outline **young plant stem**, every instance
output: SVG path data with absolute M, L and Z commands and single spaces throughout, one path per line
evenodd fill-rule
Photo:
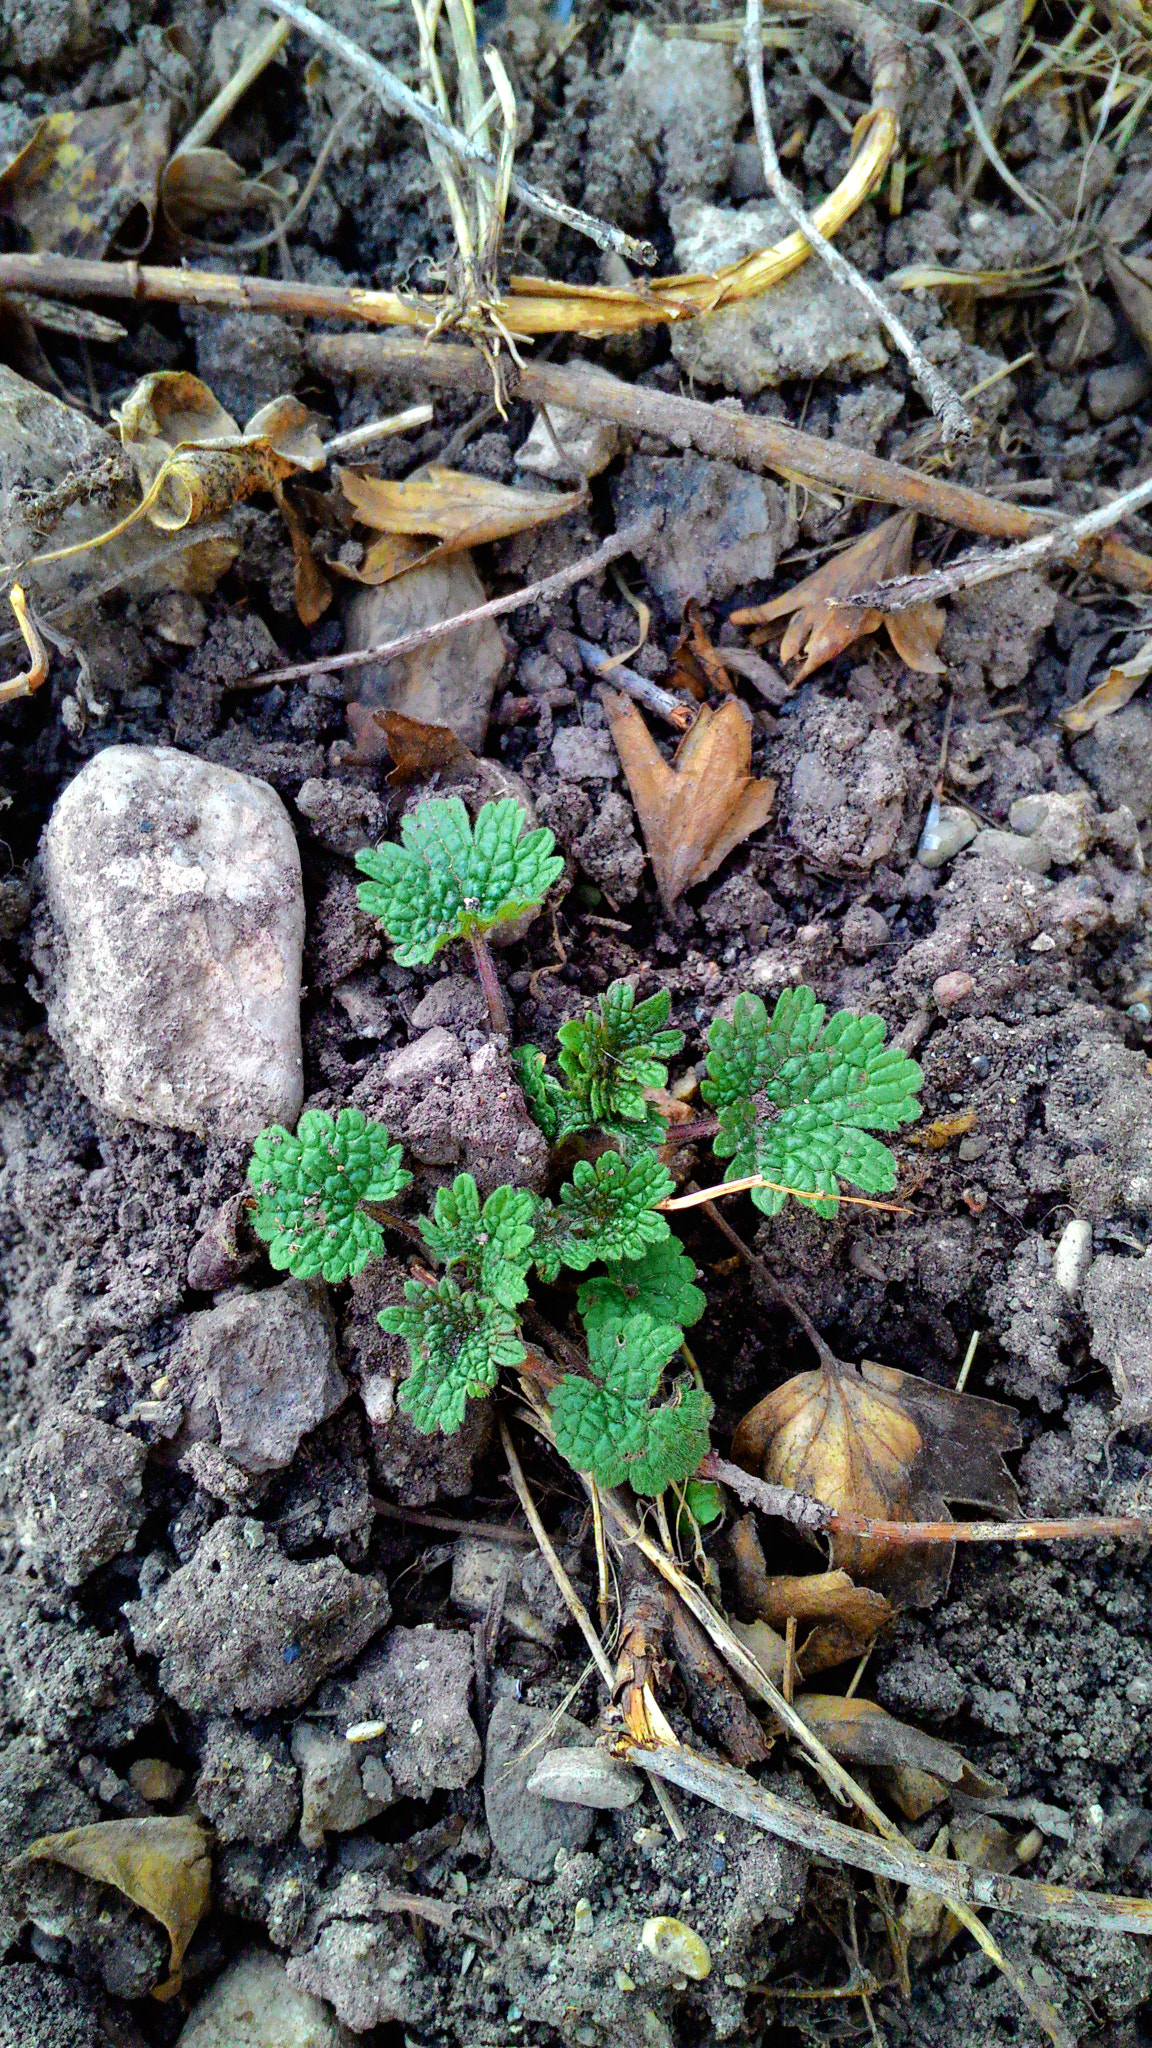
M 768 1267 L 728 1223 L 714 1203 L 709 1201 L 704 1203 L 705 1213 L 727 1239 L 778 1301 L 789 1310 L 800 1325 L 816 1350 L 822 1366 L 835 1373 L 846 1370 L 845 1364 L 832 1352 L 806 1311 L 792 1292 Z
M 508 1041 L 511 1036 L 511 1024 L 504 998 L 497 976 L 492 954 L 486 936 L 469 934 L 469 942 L 478 977 L 487 1002 L 493 1036 Z

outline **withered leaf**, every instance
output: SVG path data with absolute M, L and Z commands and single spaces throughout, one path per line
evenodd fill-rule
M 141 379 L 113 416 L 145 497 L 156 490 L 147 515 L 163 531 L 179 531 L 205 517 L 216 516 L 258 491 L 269 490 L 295 472 L 321 469 L 325 459 L 316 419 L 294 396 L 281 396 L 258 410 L 242 431 L 201 380 L 188 372 L 158 372 Z
M 739 626 L 760 626 L 792 614 L 779 651 L 784 663 L 803 656 L 795 681 L 801 681 L 832 660 L 860 638 L 884 626 L 898 655 L 909 667 L 923 673 L 942 674 L 945 668 L 936 651 L 944 626 L 944 612 L 936 605 L 926 604 L 891 613 L 842 604 L 839 600 L 910 571 L 916 514 L 905 510 L 887 519 L 784 595 L 765 603 L 732 612 L 732 623 Z
M 701 618 L 698 603 L 690 599 L 685 607 L 680 635 L 672 656 L 673 668 L 667 686 L 673 690 L 682 688 L 687 690 L 700 702 L 706 701 L 708 687 L 713 688 L 724 696 L 733 695 L 733 685 L 724 665 L 724 659 L 712 644 Z
M 816 1370 L 795 1376 L 762 1400 L 741 1420 L 733 1439 L 732 1458 L 768 1480 L 814 1496 L 834 1508 L 886 1521 L 951 1520 L 946 1501 L 964 1502 L 1009 1515 L 1019 1507 L 1016 1487 L 1002 1460 L 1022 1441 L 1013 1410 L 981 1397 L 956 1392 L 866 1360 L 858 1368 L 824 1362 Z M 929 1605 L 946 1590 L 954 1555 L 953 1544 L 897 1544 L 871 1538 L 835 1536 L 832 1562 L 885 1593 L 895 1606 Z
M 151 238 L 160 178 L 169 147 L 170 115 L 167 104 L 134 100 L 109 106 L 50 113 L 40 121 L 28 142 L 0 174 L 0 213 L 25 232 L 33 250 L 101 258 L 115 239 L 123 254 L 139 254 Z
M 393 785 L 424 782 L 435 776 L 444 784 L 460 779 L 476 766 L 476 757 L 451 728 L 429 724 L 396 711 L 351 702 L 345 713 L 357 747 L 351 758 L 358 762 L 375 762 L 389 755 L 395 765 L 386 780 Z
M 294 597 L 298 616 L 303 624 L 310 626 L 320 618 L 331 603 L 334 594 L 333 585 L 316 559 L 305 519 L 299 506 L 281 483 L 274 483 L 272 492 L 288 533 L 294 557 Z
M 1129 661 L 1114 665 L 1098 685 L 1062 714 L 1062 722 L 1066 731 L 1075 734 L 1087 733 L 1101 721 L 1128 703 L 1152 671 L 1152 638 L 1150 638 Z
M 1148 356 L 1152 360 L 1152 262 L 1134 255 L 1121 256 L 1115 248 L 1103 244 L 1101 252 L 1104 269 L 1124 313 Z
M 188 1814 L 101 1822 L 38 1838 L 9 1868 L 13 1875 L 30 1862 L 55 1861 L 95 1881 L 111 1885 L 159 1922 L 167 1930 L 171 1942 L 170 1975 L 155 1996 L 168 1998 L 178 1989 L 183 1955 L 209 1903 L 211 1874 L 208 1835 L 200 1823 Z
M 404 481 L 391 481 L 346 468 L 338 472 L 341 486 L 359 521 L 383 536 L 370 547 L 359 569 L 347 572 L 363 583 L 380 584 L 412 567 L 564 517 L 584 501 L 584 492 L 540 492 L 510 488 L 488 479 L 432 465 Z
M 707 878 L 737 845 L 764 825 L 771 814 L 776 784 L 751 776 L 751 726 L 747 713 L 733 696 L 714 711 L 705 705 L 679 746 L 671 765 L 664 759 L 635 703 L 619 693 L 603 687 L 600 693 L 608 715 L 611 733 L 627 778 L 662 901 L 670 911 L 686 889 Z
M 789 1618 L 815 1623 L 798 1650 L 798 1664 L 805 1677 L 860 1656 L 892 1618 L 892 1608 L 883 1594 L 854 1584 L 845 1570 L 833 1570 L 798 1576 L 768 1575 L 755 1519 L 747 1514 L 733 1524 L 730 1540 L 741 1607 L 775 1632 L 786 1629 Z
M 297 189 L 297 180 L 276 168 L 251 179 L 225 151 L 208 147 L 177 152 L 166 164 L 160 183 L 160 202 L 166 222 L 178 232 L 186 232 L 216 215 L 229 215 L 258 208 L 278 208 L 290 203 Z
M 889 1715 L 880 1705 L 866 1699 L 804 1693 L 795 1700 L 796 1709 L 812 1732 L 840 1759 L 875 1767 L 906 1766 L 928 1773 L 969 1797 L 992 1796 L 999 1788 L 977 1770 L 951 1745 Z

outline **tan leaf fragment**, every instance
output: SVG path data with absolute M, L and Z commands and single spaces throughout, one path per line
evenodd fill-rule
M 766 603 L 734 611 L 730 618 L 736 626 L 758 626 L 792 614 L 779 651 L 784 663 L 802 655 L 802 664 L 794 679 L 798 683 L 835 658 L 857 640 L 885 626 L 894 649 L 907 666 L 921 673 L 942 674 L 945 668 L 936 651 L 944 626 L 943 609 L 930 603 L 891 613 L 845 605 L 839 600 L 910 571 L 916 514 L 905 510 L 884 521 L 785 594 Z
M 600 694 L 607 712 L 612 737 L 627 778 L 662 901 L 670 911 L 685 890 L 710 876 L 733 849 L 768 822 L 777 785 L 750 775 L 752 726 L 744 708 L 733 696 L 714 711 L 705 705 L 679 746 L 671 765 L 664 759 L 635 703 L 616 692 L 602 687 Z
M 1100 721 L 1126 705 L 1137 692 L 1152 670 L 1152 638 L 1149 638 L 1130 660 L 1112 667 L 1101 682 L 1061 715 L 1063 726 L 1069 733 L 1082 734 L 1092 730 Z
M 754 1517 L 746 1515 L 737 1519 L 729 1535 L 741 1607 L 778 1635 L 791 1619 L 816 1623 L 797 1650 L 797 1666 L 806 1678 L 850 1659 L 858 1659 L 892 1618 L 892 1608 L 882 1593 L 855 1585 L 845 1570 L 834 1570 L 799 1576 L 769 1576 Z
M 795 1699 L 796 1709 L 812 1732 L 842 1761 L 855 1762 L 873 1768 L 911 1767 L 933 1777 L 949 1788 L 972 1798 L 993 1796 L 1000 1788 L 977 1769 L 952 1745 L 894 1717 L 871 1700 L 805 1693 Z
M 1101 251 L 1104 268 L 1122 309 L 1148 356 L 1152 361 L 1152 262 L 1135 255 L 1122 256 L 1115 248 L 1104 245 Z
M 340 485 L 358 520 L 384 537 L 371 545 L 359 570 L 346 572 L 363 583 L 380 584 L 410 568 L 562 518 L 585 502 L 585 492 L 542 492 L 510 488 L 489 479 L 432 465 L 410 478 L 396 482 L 349 469 L 338 470 Z
M 37 1839 L 8 1869 L 15 1875 L 26 1864 L 42 1860 L 59 1863 L 96 1882 L 109 1884 L 159 1922 L 168 1933 L 171 1945 L 170 1976 L 154 1995 L 167 1999 L 179 1988 L 182 1957 L 209 1903 L 211 1874 L 208 1833 L 190 1814 L 114 1820 L 78 1827 Z
M 272 492 L 289 536 L 294 558 L 294 597 L 298 616 L 304 625 L 311 626 L 320 618 L 331 603 L 334 593 L 333 585 L 317 560 L 303 513 L 281 483 L 272 485 Z
M 25 146 L 0 174 L 0 213 L 25 232 L 33 249 L 80 257 L 102 257 L 115 239 L 121 254 L 139 255 L 151 240 L 160 177 L 170 144 L 170 113 L 166 102 L 150 104 L 138 99 L 109 106 L 50 113 L 41 120 Z
M 230 215 L 258 208 L 272 209 L 289 205 L 297 190 L 297 181 L 286 173 L 274 168 L 253 179 L 224 151 L 213 147 L 178 151 L 165 166 L 160 183 L 160 202 L 166 222 L 178 232 L 184 232 L 217 215 Z
M 763 1399 L 744 1416 L 733 1437 L 732 1459 L 767 1480 L 814 1496 L 836 1510 L 894 1522 L 951 1520 L 946 1501 L 964 1502 L 1009 1515 L 1018 1509 L 1017 1489 L 1003 1461 L 1022 1441 L 1013 1410 L 981 1397 L 956 1392 L 866 1360 L 859 1367 L 823 1362 L 816 1370 L 795 1376 Z M 832 1563 L 885 1593 L 895 1606 L 929 1605 L 946 1590 L 954 1555 L 953 1544 L 905 1544 L 864 1536 L 836 1535 L 832 1545 Z
M 325 459 L 316 417 L 294 397 L 285 395 L 260 408 L 242 431 L 201 380 L 188 372 L 158 372 L 142 378 L 113 415 L 122 443 L 134 466 L 151 522 L 163 531 L 178 531 L 207 517 L 218 516 L 257 491 L 269 490 L 299 470 L 314 471 L 323 467 Z
M 355 741 L 355 752 L 349 758 L 358 762 L 375 762 L 389 756 L 395 765 L 386 779 L 392 786 L 424 782 L 436 775 L 444 786 L 456 782 L 476 767 L 476 757 L 451 728 L 428 723 L 382 707 L 368 707 L 352 701 L 347 707 L 346 716 Z

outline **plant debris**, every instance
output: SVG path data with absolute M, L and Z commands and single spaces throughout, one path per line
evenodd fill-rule
M 341 487 L 358 520 L 381 536 L 369 546 L 360 567 L 342 571 L 365 584 L 381 584 L 410 568 L 429 564 L 450 554 L 508 537 L 544 522 L 562 518 L 583 502 L 583 493 L 536 492 L 509 488 L 480 477 L 434 466 L 399 483 L 347 469 L 338 471 Z M 425 537 L 434 536 L 440 545 L 430 546 Z
M 211 1900 L 211 1872 L 208 1834 L 190 1814 L 104 1821 L 36 1839 L 9 1868 L 14 1876 L 30 1863 L 43 1860 L 59 1863 L 98 1883 L 111 1885 L 162 1924 L 171 1939 L 170 1976 L 155 1994 L 162 1999 L 173 1996 L 179 1988 L 184 1953 Z
M 885 520 L 784 595 L 763 604 L 734 610 L 731 621 L 738 626 L 763 626 L 791 614 L 779 652 L 783 663 L 802 658 L 794 679 L 797 684 L 834 659 L 857 640 L 884 627 L 899 657 L 916 672 L 940 675 L 946 671 L 937 651 L 944 625 L 944 611 L 930 603 L 890 612 L 849 608 L 843 600 L 873 585 L 910 572 L 916 515 L 905 511 Z M 766 635 L 757 633 L 753 644 L 760 644 Z

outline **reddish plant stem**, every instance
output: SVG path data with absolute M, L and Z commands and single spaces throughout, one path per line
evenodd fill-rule
M 703 1204 L 705 1213 L 744 1259 L 766 1287 L 794 1316 L 815 1348 L 823 1366 L 833 1371 L 845 1370 L 844 1366 L 823 1339 L 809 1315 L 792 1292 L 768 1267 L 728 1223 L 714 1203 L 709 1201 Z
M 511 1025 L 502 990 L 499 983 L 491 951 L 485 936 L 469 934 L 469 941 L 479 981 L 487 1002 L 493 1036 L 507 1040 L 511 1038 Z

